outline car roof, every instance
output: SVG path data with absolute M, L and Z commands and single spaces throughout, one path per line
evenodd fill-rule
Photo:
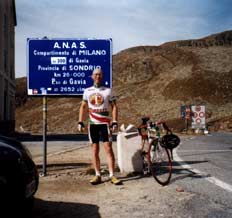
M 23 149 L 23 147 L 20 141 L 16 140 L 16 139 L 8 137 L 1 135 L 0 136 L 0 142 L 2 142 L 11 146 L 19 149 Z
M 16 148 L 15 147 L 8 144 L 4 142 L 0 141 L 0 148 L 1 150 L 4 149 L 2 150 L 6 149 L 10 149 L 15 151 L 19 154 L 21 154 L 20 150 Z

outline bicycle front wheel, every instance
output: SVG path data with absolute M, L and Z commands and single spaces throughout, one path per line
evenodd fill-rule
M 164 186 L 168 184 L 170 181 L 172 173 L 172 164 L 171 159 L 169 153 L 167 149 L 163 147 L 158 144 L 155 148 L 152 155 L 151 164 L 151 171 L 154 178 L 158 183 Z

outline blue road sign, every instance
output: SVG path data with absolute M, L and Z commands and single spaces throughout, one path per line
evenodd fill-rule
M 57 95 L 82 95 L 85 88 L 92 86 L 93 82 L 91 78 L 92 71 L 96 68 L 102 68 L 104 75 L 103 85 L 112 88 L 112 39 L 46 39 L 28 39 L 27 44 L 27 85 L 28 95 L 36 96 Z

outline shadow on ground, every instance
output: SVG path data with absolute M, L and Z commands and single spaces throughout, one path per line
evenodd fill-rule
M 184 168 L 181 166 L 186 164 L 190 166 L 194 164 L 196 164 L 208 162 L 209 161 L 193 161 L 179 162 L 175 162 L 174 160 L 173 164 L 172 173 L 172 177 L 170 183 L 174 183 L 175 181 L 184 179 L 188 177 L 191 177 L 193 179 L 200 179 L 204 178 L 209 177 L 211 176 L 208 174 L 198 174 L 192 171 L 191 169 Z
M 3 208 L 2 209 L 0 205 L 1 210 L 1 214 L 0 217 L 3 218 L 21 217 L 26 218 L 75 218 L 101 218 L 100 214 L 99 213 L 99 208 L 97 205 L 80 203 L 76 202 L 63 202 L 42 200 L 37 198 L 35 198 L 33 208 L 32 205 L 27 207 L 24 205 L 8 206 Z
M 35 199 L 35 202 L 34 207 L 32 211 L 31 218 L 69 218 L 73 217 L 84 218 L 88 217 L 89 218 L 99 218 L 101 217 L 99 213 L 99 207 L 96 205 L 87 204 L 70 202 L 62 202 L 46 201 L 39 199 Z

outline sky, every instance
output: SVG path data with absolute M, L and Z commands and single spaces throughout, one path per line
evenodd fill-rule
M 15 66 L 16 78 L 26 76 L 26 45 L 27 38 L 41 38 L 45 36 L 49 38 L 88 38 L 105 39 L 112 38 L 113 44 L 113 54 L 131 47 L 144 45 L 159 45 L 165 42 L 180 40 L 201 38 L 209 35 L 227 30 L 232 30 L 232 21 L 231 0 L 35 0 L 16 0 L 16 5 L 17 25 L 15 31 Z

